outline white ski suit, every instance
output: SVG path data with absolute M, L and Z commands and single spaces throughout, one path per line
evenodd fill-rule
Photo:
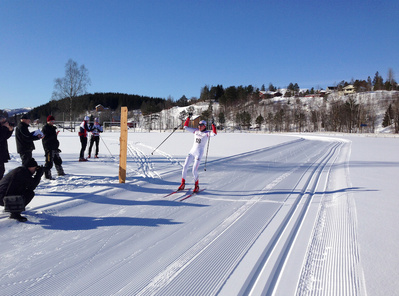
M 206 147 L 207 142 L 209 137 L 216 135 L 216 129 L 213 125 L 213 131 L 205 130 L 201 132 L 198 128 L 192 128 L 185 125 L 184 128 L 185 130 L 194 134 L 194 142 L 192 147 L 185 161 L 182 171 L 182 179 L 186 179 L 188 168 L 194 160 L 193 168 L 192 166 L 192 172 L 195 182 L 199 179 L 198 173 L 198 168 L 202 157 Z

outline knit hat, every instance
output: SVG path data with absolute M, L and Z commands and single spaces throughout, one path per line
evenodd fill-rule
M 54 116 L 50 115 L 47 117 L 47 122 L 54 121 L 55 121 L 55 120 Z
M 26 113 L 22 115 L 21 119 L 30 119 L 30 115 L 27 114 L 29 113 Z
M 25 164 L 25 166 L 29 168 L 30 167 L 37 167 L 38 165 L 34 158 L 32 158 L 28 160 Z

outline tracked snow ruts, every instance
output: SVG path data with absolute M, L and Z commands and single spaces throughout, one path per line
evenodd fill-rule
M 334 193 L 326 194 L 323 197 L 315 227 L 305 260 L 298 286 L 297 295 L 366 295 L 366 291 L 363 271 L 360 260 L 359 249 L 357 237 L 357 226 L 356 209 L 354 204 L 354 200 L 350 192 L 344 190 Z M 332 180 L 340 180 L 339 184 L 347 184 L 346 188 L 351 188 L 350 176 L 348 167 L 350 152 L 350 144 L 346 143 L 339 161 L 345 165 L 341 168 L 336 168 L 330 172 Z M 332 184 L 327 183 L 324 191 L 329 192 L 334 191 L 328 187 Z
M 183 291 L 188 294 L 197 294 L 212 295 L 221 288 L 237 264 L 247 252 L 257 238 L 268 224 L 269 220 L 256 219 L 252 217 L 264 216 L 265 211 L 275 211 L 275 208 L 269 208 L 263 203 L 257 203 L 259 201 L 278 184 L 302 167 L 300 166 L 294 166 L 291 170 L 280 175 L 272 182 L 265 186 L 258 194 L 254 194 L 250 200 L 246 200 L 244 205 L 239 208 L 228 218 L 172 264 L 167 267 L 164 271 L 160 273 L 144 288 L 136 295 L 175 295 L 174 293 Z M 238 232 L 246 234 L 239 241 L 234 243 L 234 248 L 231 248 L 231 238 L 238 239 L 234 234 L 233 228 L 245 228 L 245 230 Z M 200 271 L 204 270 L 205 279 L 202 275 L 187 280 L 187 276 Z M 306 155 L 305 149 L 301 148 L 296 145 L 295 150 Z M 276 208 L 280 208 L 284 205 L 275 203 Z M 207 285 L 199 285 L 199 282 L 207 282 Z M 286 145 L 289 151 L 294 146 Z M 219 247 L 223 244 L 228 244 L 224 247 Z M 241 222 L 244 218 L 247 222 Z M 230 237 L 227 241 L 224 237 Z M 285 157 L 280 153 L 280 157 Z M 222 261 L 220 264 L 214 263 Z M 252 215 L 253 211 L 257 214 Z M 230 250 L 226 253 L 224 250 Z M 306 145 L 309 143 L 301 143 Z M 258 207 L 254 207 L 255 203 Z M 211 262 L 208 258 L 212 258 Z
M 129 154 L 133 157 L 138 166 L 137 170 L 138 174 L 142 175 L 143 177 L 154 178 L 160 178 L 159 174 L 155 171 L 150 160 L 149 160 L 148 156 L 144 154 L 141 150 L 135 147 L 131 144 L 129 142 L 127 146 Z

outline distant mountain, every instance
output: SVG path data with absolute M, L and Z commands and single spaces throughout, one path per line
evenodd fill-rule
M 12 109 L 3 109 L 3 111 L 7 112 L 8 116 L 11 117 L 15 115 L 18 115 L 26 113 L 32 110 L 34 108 L 28 107 L 24 108 Z

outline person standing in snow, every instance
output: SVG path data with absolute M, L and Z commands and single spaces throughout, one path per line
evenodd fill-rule
M 200 121 L 198 128 L 193 128 L 189 127 L 190 118 L 192 117 L 190 113 L 189 116 L 186 120 L 184 125 L 184 129 L 194 134 L 194 142 L 192 147 L 185 161 L 182 171 L 182 181 L 180 186 L 177 190 L 183 190 L 185 187 L 185 182 L 187 174 L 188 168 L 193 162 L 192 173 L 194 178 L 195 184 L 194 192 L 199 192 L 199 181 L 198 170 L 200 162 L 202 157 L 209 137 L 217 135 L 216 126 L 212 122 L 212 131 L 208 131 L 206 126 L 207 124 L 205 120 Z
M 15 138 L 16 139 L 17 151 L 20 155 L 23 164 L 29 161 L 32 157 L 32 152 L 35 148 L 34 141 L 44 138 L 42 132 L 39 130 L 32 132 L 29 131 L 29 126 L 31 121 L 28 114 L 24 114 L 21 118 L 21 120 L 16 129 Z
M 14 130 L 13 126 L 10 126 L 5 115 L 1 114 L 0 117 L 0 181 L 3 177 L 5 172 L 5 163 L 7 163 L 10 158 L 7 141 L 11 136 Z
M 35 195 L 34 191 L 40 182 L 43 172 L 43 167 L 39 167 L 34 158 L 30 158 L 25 164 L 12 170 L 0 180 L 0 205 L 4 207 L 7 203 L 9 207 L 14 206 L 12 210 L 5 208 L 7 211 L 11 212 L 10 217 L 11 219 L 15 219 L 21 222 L 27 221 L 26 217 L 21 216 L 21 212 L 23 211 L 25 206 L 29 204 Z M 8 196 L 22 196 L 22 200 L 9 199 Z M 19 208 L 19 210 L 15 209 L 15 208 Z
M 84 156 L 85 150 L 87 146 L 87 135 L 90 130 L 91 132 L 91 130 L 88 124 L 89 118 L 89 116 L 85 116 L 83 121 L 80 125 L 79 133 L 78 133 L 80 138 L 81 146 L 79 161 L 87 161 L 86 157 L 85 159 Z
M 54 116 L 50 115 L 47 118 L 47 124 L 42 128 L 42 132 L 45 136 L 42 141 L 43 146 L 45 153 L 45 167 L 44 165 L 45 170 L 44 174 L 46 179 L 52 179 L 51 173 L 51 169 L 54 162 L 56 170 L 59 176 L 65 175 L 62 165 L 62 160 L 59 153 L 62 151 L 59 148 L 59 142 L 57 137 L 59 132 L 54 124 L 55 120 Z
M 99 122 L 98 118 L 95 118 L 95 122 L 93 126 L 91 128 L 91 134 L 89 150 L 89 154 L 88 158 L 90 158 L 92 149 L 94 142 L 96 145 L 95 158 L 98 158 L 99 149 L 100 133 L 104 132 L 103 131 L 103 129 Z

